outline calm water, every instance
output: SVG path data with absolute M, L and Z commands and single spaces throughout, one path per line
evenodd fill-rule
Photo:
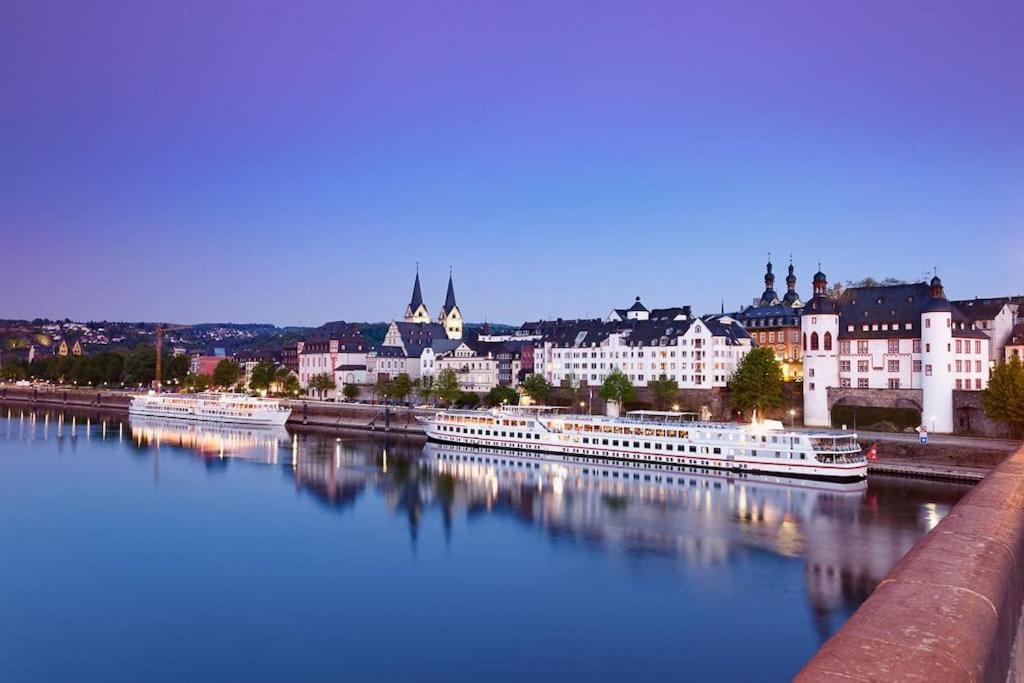
M 204 427 L 85 414 L 4 410 L 0 431 L 0 681 L 389 680 L 634 680 L 668 676 L 675 680 L 783 680 L 792 676 L 821 643 L 843 623 L 905 551 L 941 519 L 968 488 L 960 485 L 881 479 L 855 486 L 548 461 L 525 461 L 506 453 L 426 446 L 421 442 L 359 435 L 329 436 Z

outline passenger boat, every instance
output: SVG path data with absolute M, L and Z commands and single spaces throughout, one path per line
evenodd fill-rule
M 867 474 L 867 464 L 854 433 L 821 432 L 786 430 L 780 422 L 772 420 L 754 421 L 748 424 L 698 421 L 689 413 L 654 411 L 632 411 L 621 417 L 562 414 L 556 407 L 505 407 L 488 410 L 442 410 L 429 417 L 420 417 L 428 439 L 443 443 L 510 449 L 527 452 L 550 453 L 659 464 L 683 465 L 819 479 L 842 480 L 863 479 Z
M 272 399 L 252 397 L 241 394 L 207 392 L 199 394 L 162 394 L 151 392 L 133 398 L 129 408 L 130 415 L 134 415 L 222 423 L 283 426 L 290 415 L 291 409 Z

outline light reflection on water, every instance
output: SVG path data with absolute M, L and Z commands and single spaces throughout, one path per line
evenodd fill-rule
M 359 582 L 372 581 L 381 565 L 351 568 L 352 547 L 379 544 L 389 520 L 401 520 L 410 555 L 392 542 L 379 550 L 378 560 L 411 577 L 428 570 L 429 584 L 442 584 L 448 631 L 416 630 L 422 658 L 441 657 L 451 637 L 473 638 L 482 629 L 493 629 L 497 641 L 478 643 L 472 657 L 482 663 L 507 661 L 507 649 L 497 646 L 506 628 L 532 646 L 537 660 L 552 662 L 551 674 L 570 661 L 566 674 L 608 679 L 628 672 L 668 676 L 686 664 L 688 673 L 727 677 L 787 678 L 821 642 L 835 631 L 914 542 L 935 525 L 967 490 L 967 486 L 880 478 L 858 483 L 828 483 L 669 466 L 643 467 L 558 456 L 540 458 L 506 451 L 445 446 L 362 434 L 290 434 L 283 429 L 213 426 L 149 418 L 128 420 L 111 416 L 11 409 L 0 424 L 2 452 L 41 444 L 41 453 L 83 452 L 110 447 L 148 461 L 152 486 L 163 487 L 161 468 L 174 468 L 174 482 L 189 474 L 184 454 L 204 464 L 206 473 L 228 473 L 231 462 L 283 473 L 296 492 L 320 504 L 294 513 L 293 524 L 311 524 L 317 507 L 345 513 L 337 521 L 350 545 L 331 546 L 326 565 L 305 566 L 302 572 Z M 342 601 L 384 642 L 393 633 L 372 621 L 377 612 L 418 623 L 426 616 L 418 595 L 407 607 L 364 604 L 344 591 Z M 385 671 L 372 668 L 385 653 L 370 645 L 349 654 L 353 670 L 385 678 L 420 672 L 422 677 L 450 681 L 452 671 L 424 674 L 412 663 L 391 662 Z M 217 495 L 231 497 L 239 511 L 257 510 L 276 495 L 239 471 Z M 491 596 L 505 611 L 487 611 L 466 588 L 444 582 L 453 574 L 479 581 L 478 571 L 499 590 Z M 557 649 L 529 640 L 544 617 L 562 621 Z M 589 600 L 616 604 L 615 619 L 595 625 Z M 591 629 L 624 646 L 606 657 L 594 652 Z M 257 678 L 295 669 L 276 659 L 244 674 Z M 655 650 L 631 644 L 638 623 L 647 623 Z M 520 585 L 524 562 L 540 563 L 537 576 L 552 578 Z M 310 676 L 327 664 L 297 642 Z M 238 599 L 262 599 L 267 586 L 240 584 Z M 747 627 L 763 644 L 745 636 L 743 646 L 752 663 L 730 655 Z M 543 600 L 547 599 L 517 623 L 515 601 Z M 280 616 L 325 625 L 323 614 L 284 611 Z M 283 545 L 293 540 L 269 530 L 259 543 Z M 575 583 L 599 585 L 601 593 L 575 595 Z M 63 533 L 75 533 L 75 517 L 57 517 Z M 424 558 L 425 548 L 441 549 L 436 564 Z M 243 521 L 232 530 L 241 537 L 251 532 Z M 500 562 L 488 558 L 514 551 L 515 556 Z M 166 520 L 161 517 L 150 522 L 157 533 Z M 570 581 L 563 575 L 569 567 L 578 574 Z M 439 525 L 442 544 L 429 531 Z M 0 642 L 7 626 L 0 616 Z M 170 667 L 166 679 L 183 672 Z M 240 560 L 251 547 L 242 544 Z

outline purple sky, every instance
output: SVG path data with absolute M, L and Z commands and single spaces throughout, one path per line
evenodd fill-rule
M 804 296 L 819 259 L 832 280 L 886 275 L 913 279 L 937 265 L 951 296 L 1019 294 L 1024 282 L 1024 2 L 1002 2 L 550 2 L 49 2 L 5 0 L 0 6 L 0 227 L 4 250 L 0 316 L 317 324 L 330 319 L 379 320 L 402 314 L 419 260 L 428 307 L 436 313 L 452 264 L 461 308 L 468 319 L 513 322 L 544 316 L 600 315 L 640 294 L 649 305 L 693 304 L 701 312 L 739 306 L 759 294 L 768 250 L 781 272 L 792 250 Z

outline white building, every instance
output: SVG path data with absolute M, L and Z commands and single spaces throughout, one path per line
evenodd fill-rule
M 1019 307 L 1018 298 L 1012 297 L 1001 297 L 997 298 L 958 300 L 952 302 L 956 308 L 975 328 L 984 332 L 991 339 L 990 350 L 990 361 L 999 362 L 1004 356 L 1004 351 L 1019 314 Z
M 483 393 L 488 391 L 499 384 L 499 363 L 498 359 L 487 354 L 480 354 L 466 342 L 461 342 L 457 347 L 438 356 L 436 360 L 436 373 L 449 368 L 455 372 L 461 390 L 469 392 Z
M 828 426 L 832 423 L 828 389 L 893 390 L 919 390 L 922 421 L 927 428 L 939 432 L 952 432 L 954 423 L 953 390 L 979 391 L 988 386 L 990 343 L 986 333 L 976 329 L 945 297 L 941 281 L 937 276 L 929 283 L 845 289 L 837 301 L 827 297 L 827 277 L 820 271 L 814 275 L 814 295 L 803 311 L 801 325 L 804 360 L 804 420 L 807 425 Z M 872 405 L 872 398 L 864 392 L 865 405 Z
M 527 324 L 524 328 L 543 330 L 543 341 L 537 343 L 534 353 L 534 370 L 556 386 L 570 378 L 592 385 L 601 384 L 613 370 L 619 369 L 637 386 L 642 387 L 654 379 L 674 379 L 680 388 L 710 388 L 726 386 L 738 363 L 751 348 L 751 339 L 742 325 L 729 316 L 707 316 L 693 319 L 689 307 L 647 310 L 638 299 L 630 309 L 615 309 L 606 319 L 558 321 Z

